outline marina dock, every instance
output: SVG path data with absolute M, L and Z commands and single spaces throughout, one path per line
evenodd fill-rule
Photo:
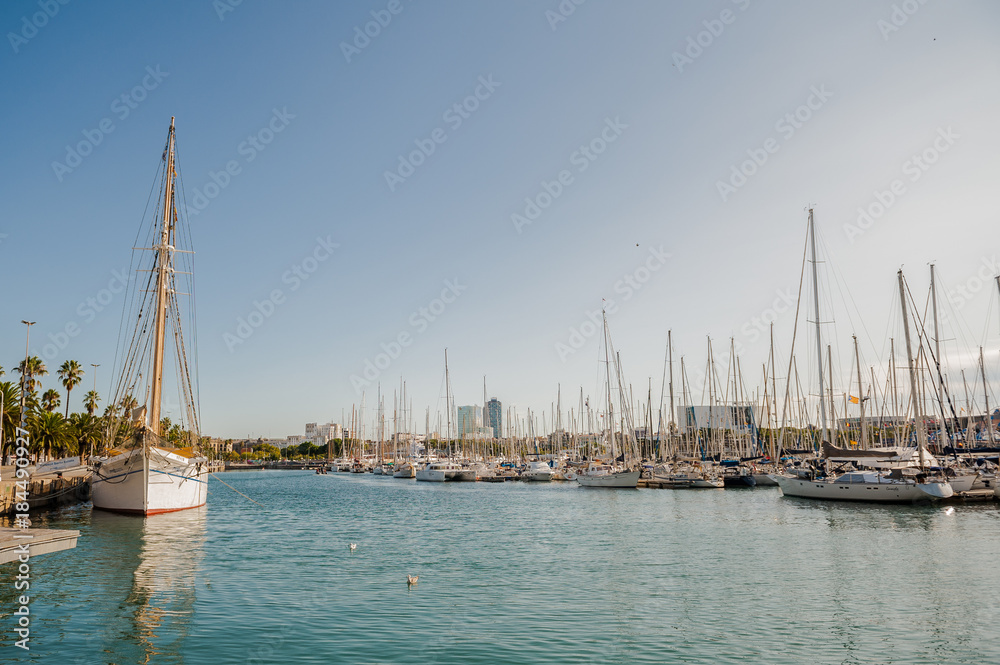
M 46 509 L 69 503 L 75 503 L 90 500 L 91 472 L 87 467 L 79 466 L 57 473 L 33 476 L 28 481 L 28 495 L 29 511 Z M 10 515 L 14 513 L 17 489 L 13 467 L 3 467 L 0 475 L 3 479 L 0 483 L 0 515 Z
M 31 557 L 75 548 L 79 535 L 79 530 L 55 529 L 27 529 L 0 527 L 0 564 L 16 561 L 20 553 L 20 546 L 27 543 L 31 546 L 29 552 Z

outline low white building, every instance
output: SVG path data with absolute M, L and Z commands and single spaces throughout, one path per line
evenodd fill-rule
M 679 422 L 681 427 L 689 431 L 699 429 L 715 429 L 731 431 L 744 431 L 755 428 L 756 424 L 752 405 L 731 405 L 729 406 L 697 406 L 679 407 L 678 412 Z

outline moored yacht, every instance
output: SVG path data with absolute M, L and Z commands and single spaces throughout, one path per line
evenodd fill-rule
M 617 468 L 609 464 L 591 463 L 583 470 L 577 474 L 577 481 L 582 487 L 605 488 L 636 488 L 641 471 L 637 469 Z
M 441 460 L 443 461 L 428 462 L 424 467 L 417 470 L 415 476 L 418 481 L 433 482 L 460 481 L 475 481 L 476 477 L 475 470 L 466 468 L 451 460 Z
M 772 476 L 784 495 L 789 496 L 815 499 L 861 501 L 889 503 L 910 503 L 943 499 L 953 495 L 954 491 L 948 482 L 931 479 L 924 474 L 917 473 L 905 474 L 903 469 L 895 469 L 888 473 L 873 471 L 851 471 L 832 478 L 814 478 L 779 475 Z
M 521 479 L 526 481 L 541 482 L 550 482 L 553 478 L 554 472 L 547 462 L 539 461 L 529 462 L 527 467 L 521 474 Z

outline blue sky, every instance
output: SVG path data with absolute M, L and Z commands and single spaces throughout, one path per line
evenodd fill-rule
M 390 392 L 405 378 L 422 431 L 424 408 L 441 409 L 443 350 L 447 346 L 456 401 L 482 403 L 482 384 L 505 403 L 547 411 L 560 384 L 568 400 L 599 393 L 599 343 L 587 324 L 604 297 L 615 301 L 611 332 L 636 392 L 660 383 L 667 328 L 674 329 L 675 357 L 702 368 L 709 335 L 724 371 L 730 336 L 739 344 L 746 381 L 756 386 L 768 350 L 763 319 L 774 318 L 781 365 L 787 362 L 794 316 L 783 304 L 796 296 L 808 205 L 813 203 L 827 261 L 823 266 L 837 383 L 850 372 L 852 332 L 858 334 L 865 365 L 886 362 L 887 337 L 896 336 L 895 273 L 902 265 L 915 293 L 927 291 L 927 262 L 937 262 L 942 291 L 952 292 L 956 325 L 946 345 L 955 368 L 983 342 L 992 368 L 997 365 L 997 287 L 982 283 L 997 272 L 995 187 L 1000 143 L 1000 6 L 990 2 L 598 2 L 241 2 L 6 2 L 1 9 L 4 148 L 1 154 L 0 275 L 5 285 L 0 335 L 5 370 L 19 362 L 27 317 L 38 356 L 72 323 L 81 329 L 45 359 L 52 371 L 66 358 L 99 364 L 98 392 L 108 393 L 122 303 L 114 298 L 99 312 L 89 305 L 127 264 L 172 116 L 176 116 L 179 161 L 196 248 L 202 429 L 219 436 L 281 436 L 302 432 L 303 422 L 336 419 L 358 402 L 367 361 L 387 365 L 365 389 L 370 409 L 378 381 Z M 84 142 L 91 150 L 70 168 L 66 149 Z M 257 327 L 239 328 L 258 308 L 270 312 Z M 857 209 L 884 211 L 861 228 Z M 255 307 L 278 291 L 278 304 Z M 799 362 L 806 383 L 809 351 Z

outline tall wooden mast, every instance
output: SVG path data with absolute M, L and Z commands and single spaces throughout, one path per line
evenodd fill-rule
M 149 428 L 156 435 L 160 435 L 160 422 L 164 344 L 167 309 L 169 296 L 168 291 L 172 268 L 172 260 L 171 231 L 173 226 L 174 141 L 174 119 L 172 116 L 166 149 L 166 167 L 162 223 L 160 231 L 160 243 L 155 248 L 157 252 L 157 260 L 156 303 L 154 315 L 155 336 L 152 363 L 152 383 L 148 408 L 149 418 L 148 422 Z

